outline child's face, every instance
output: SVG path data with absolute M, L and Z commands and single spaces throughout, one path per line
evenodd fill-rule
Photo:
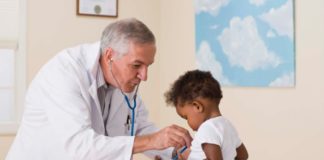
M 178 115 L 187 120 L 188 125 L 195 131 L 197 131 L 197 130 L 201 124 L 205 121 L 206 117 L 206 114 L 199 109 L 198 106 L 195 105 L 193 104 L 187 103 L 182 106 L 178 106 L 177 105 L 176 110 L 178 114 Z M 201 106 L 199 106 L 199 107 L 203 107 Z

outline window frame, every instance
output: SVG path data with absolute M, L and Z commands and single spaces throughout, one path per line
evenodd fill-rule
M 0 121 L 0 135 L 15 135 L 18 129 L 22 116 L 23 108 L 24 104 L 24 100 L 26 89 L 26 64 L 27 58 L 26 60 L 27 55 L 26 48 L 26 37 L 27 25 L 26 21 L 27 15 L 27 2 L 23 0 L 19 0 L 19 12 L 20 10 L 19 17 L 19 34 L 18 41 L 15 43 L 8 45 L 9 49 L 14 49 L 15 51 L 15 70 L 14 97 L 14 102 L 13 109 L 14 113 L 13 116 L 13 120 L 8 122 Z M 5 48 L 7 47 L 3 47 L 1 48 Z

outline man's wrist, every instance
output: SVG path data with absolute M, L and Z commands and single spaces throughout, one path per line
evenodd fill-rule
M 149 135 L 137 136 L 135 137 L 133 147 L 133 154 L 140 153 L 148 150 L 152 150 L 155 149 L 151 142 L 152 136 L 154 135 L 150 134 Z

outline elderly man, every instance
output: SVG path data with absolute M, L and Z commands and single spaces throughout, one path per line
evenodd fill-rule
M 124 19 L 111 24 L 104 30 L 100 43 L 86 44 L 64 50 L 47 63 L 39 72 L 30 85 L 27 95 L 23 119 L 15 140 L 7 156 L 7 160 L 83 160 L 111 159 L 130 160 L 133 154 L 143 152 L 152 157 L 158 156 L 167 159 L 171 159 L 172 147 L 189 146 L 192 139 L 188 131 L 181 127 L 174 125 L 158 130 L 152 123 L 147 120 L 148 113 L 141 99 L 137 94 L 137 90 L 141 81 L 146 81 L 148 68 L 154 61 L 156 49 L 154 36 L 145 24 L 135 19 Z

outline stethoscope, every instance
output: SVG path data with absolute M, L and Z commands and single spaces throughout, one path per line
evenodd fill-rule
M 139 84 L 137 85 L 134 96 L 133 97 L 133 106 L 131 106 L 130 101 L 128 97 L 122 90 L 119 83 L 114 75 L 112 71 L 112 61 L 113 61 L 111 58 L 109 63 L 110 65 L 110 71 L 113 78 L 117 84 L 118 85 L 118 89 L 120 90 L 123 95 L 128 107 L 131 111 L 132 115 L 131 116 L 131 136 L 134 136 L 134 131 L 135 115 L 135 110 L 137 106 L 136 99 L 139 86 Z M 184 152 L 187 148 L 185 145 L 180 151 L 180 154 Z M 178 156 L 176 153 L 176 156 L 171 160 L 178 160 Z M 126 123 L 128 124 L 129 117 L 127 117 L 127 121 Z
M 134 96 L 133 97 L 133 106 L 131 106 L 130 101 L 128 97 L 122 90 L 119 83 L 114 75 L 112 71 L 112 64 L 113 60 L 111 58 L 109 63 L 110 65 L 110 71 L 113 78 L 117 84 L 118 85 L 118 89 L 120 90 L 123 95 L 128 107 L 131 111 L 131 131 L 130 135 L 133 136 L 134 136 L 134 132 L 135 118 L 135 110 L 137 106 L 136 99 L 139 86 L 139 84 L 137 85 Z M 128 115 L 126 124 L 129 125 L 128 123 L 129 117 Z

